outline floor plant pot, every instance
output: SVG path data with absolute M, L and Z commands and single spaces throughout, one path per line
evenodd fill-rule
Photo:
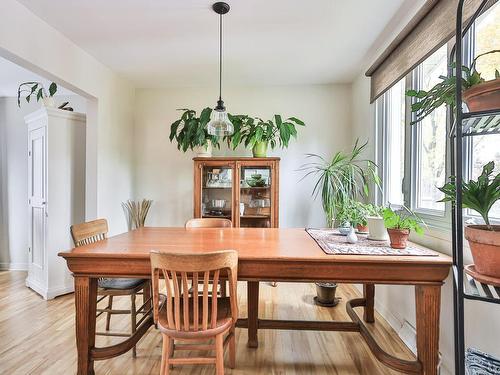
M 256 142 L 252 149 L 253 157 L 266 157 L 267 155 L 268 142 Z
M 194 151 L 197 157 L 211 157 L 212 155 L 212 145 L 209 141 L 205 146 L 198 146 L 194 148 Z
M 405 249 L 407 246 L 407 241 L 410 233 L 410 229 L 396 229 L 392 228 L 392 229 L 388 228 L 387 231 L 389 235 L 390 241 L 390 245 L 392 248 L 399 249 Z
M 388 240 L 388 235 L 387 231 L 385 227 L 383 218 L 378 216 L 369 216 L 366 217 L 368 224 L 368 228 L 369 232 L 368 239 L 372 240 L 383 241 Z
M 484 275 L 500 278 L 500 225 L 493 225 L 489 226 L 494 230 L 488 230 L 487 225 L 470 225 L 465 227 L 465 237 L 469 243 L 476 271 Z
M 479 111 L 499 109 L 500 107 L 500 79 L 496 79 L 475 85 L 464 91 L 462 95 L 463 99 L 470 111 Z
M 334 306 L 338 304 L 339 300 L 336 296 L 337 283 L 323 282 L 321 283 L 316 283 L 316 289 L 317 295 L 314 299 L 315 303 L 320 306 L 330 307 Z

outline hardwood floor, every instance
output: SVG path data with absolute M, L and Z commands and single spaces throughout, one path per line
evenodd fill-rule
M 45 301 L 23 284 L 26 274 L 22 272 L 0 272 L 0 374 L 19 375 L 34 374 L 61 375 L 74 374 L 76 367 L 76 348 L 74 336 L 74 306 L 73 295 L 62 296 L 50 301 Z M 236 329 L 237 350 L 235 370 L 226 367 L 226 374 L 300 374 L 377 375 L 398 374 L 382 365 L 373 357 L 360 335 L 356 333 L 260 330 L 259 335 L 260 346 L 257 350 L 246 348 L 247 335 L 245 330 Z M 329 320 L 334 319 L 347 319 L 344 302 L 334 308 L 323 308 L 315 306 L 312 301 L 315 293 L 313 284 L 293 284 L 279 283 L 275 289 L 264 282 L 261 286 L 260 316 L 268 318 Z M 161 351 L 161 337 L 152 327 L 146 336 L 137 344 L 137 358 L 133 360 L 131 352 L 114 359 L 95 363 L 96 375 L 159 374 Z M 381 346 L 394 355 L 408 359 L 412 358 L 411 353 L 384 320 L 378 314 L 373 331 Z M 183 366 L 174 368 L 171 374 L 214 374 L 214 366 Z M 343 302 L 360 294 L 351 285 L 342 285 L 338 292 Z M 129 320 L 125 317 L 113 316 L 111 323 L 112 329 L 128 331 Z M 246 283 L 241 283 L 238 290 L 239 296 L 240 316 L 246 315 Z M 97 336 L 97 346 L 119 342 L 120 338 L 101 337 Z M 129 304 L 129 298 L 117 299 L 117 306 Z M 98 319 L 98 329 L 103 329 L 105 318 Z M 178 355 L 190 355 L 189 351 Z

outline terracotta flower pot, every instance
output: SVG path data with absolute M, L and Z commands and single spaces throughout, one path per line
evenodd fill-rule
M 390 241 L 390 245 L 392 248 L 399 249 L 405 249 L 407 246 L 407 241 L 410 233 L 410 229 L 392 229 L 388 228 L 387 231 L 389 235 Z
M 466 90 L 464 90 L 462 95 L 463 99 L 470 111 L 478 111 L 498 109 L 500 108 L 500 79 L 494 79 L 474 86 Z
M 465 227 L 465 238 L 468 240 L 474 262 L 475 268 L 479 273 L 496 278 L 500 278 L 500 225 L 490 225 L 494 230 L 488 230 L 486 225 L 470 225 Z
M 363 233 L 367 233 L 368 231 L 368 227 L 369 226 L 365 225 L 358 224 L 357 227 L 358 232 Z

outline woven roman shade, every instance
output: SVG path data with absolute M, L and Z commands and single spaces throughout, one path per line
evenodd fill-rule
M 365 74 L 371 78 L 371 103 L 375 100 L 439 48 L 450 40 L 455 34 L 458 0 L 428 0 L 409 23 L 369 69 Z M 465 0 L 463 11 L 464 26 L 481 5 L 481 0 Z M 497 1 L 490 0 L 485 7 L 486 9 Z

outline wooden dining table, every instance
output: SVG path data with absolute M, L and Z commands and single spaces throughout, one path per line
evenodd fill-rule
M 95 347 L 97 279 L 103 277 L 131 277 L 150 278 L 150 250 L 184 253 L 201 253 L 217 250 L 232 249 L 239 252 L 238 280 L 247 281 L 248 312 L 247 318 L 238 320 L 237 327 L 248 329 L 248 348 L 258 348 L 257 334 L 259 329 L 280 329 L 358 332 L 365 341 L 377 359 L 392 369 L 411 374 L 437 375 L 438 369 L 440 307 L 441 303 L 441 288 L 450 270 L 451 258 L 438 252 L 435 256 L 393 256 L 327 255 L 304 229 L 260 228 L 187 229 L 183 228 L 145 227 L 125 233 L 91 244 L 60 253 L 74 276 L 76 317 L 77 371 L 79 375 L 94 374 L 93 361 L 107 359 L 123 354 L 132 348 L 153 324 L 151 313 L 142 321 L 135 334 L 119 344 L 107 347 Z M 313 282 L 328 281 L 363 284 L 363 297 L 348 301 L 346 306 L 350 321 L 318 321 L 261 319 L 258 315 L 260 281 L 299 282 Z M 415 291 L 417 346 L 417 357 L 413 360 L 406 360 L 395 357 L 381 348 L 371 334 L 366 324 L 374 324 L 374 304 L 375 284 L 414 285 Z M 355 311 L 356 306 L 364 309 L 362 319 Z

